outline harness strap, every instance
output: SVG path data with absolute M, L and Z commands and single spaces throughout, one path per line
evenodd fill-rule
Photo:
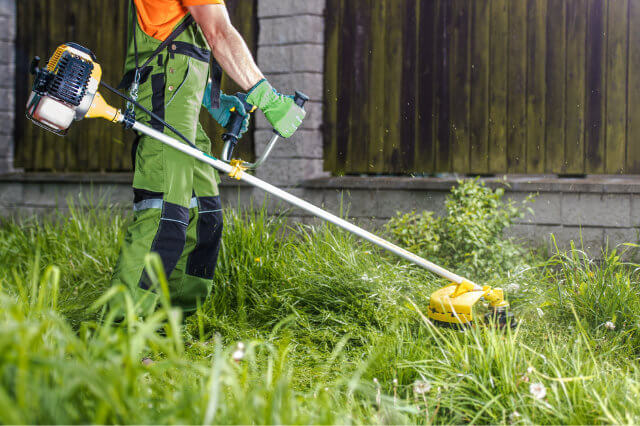
M 139 59 L 136 32 L 137 9 L 134 0 L 131 0 L 132 22 L 135 62 L 136 68 L 125 75 L 119 86 L 123 88 L 130 87 L 132 82 L 137 74 L 140 80 L 139 83 L 143 82 L 142 77 L 148 78 L 150 71 L 148 67 L 152 60 L 171 45 L 173 53 L 185 54 L 199 60 L 208 62 L 212 56 L 208 50 L 196 47 L 183 42 L 174 42 L 188 27 L 195 23 L 193 16 L 189 14 L 158 47 L 145 62 L 142 66 L 139 66 Z M 214 57 L 212 63 L 211 76 L 212 80 L 211 101 L 212 108 L 219 108 L 220 104 L 221 82 L 222 70 Z

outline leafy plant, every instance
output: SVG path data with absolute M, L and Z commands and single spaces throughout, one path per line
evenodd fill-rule
M 523 217 L 531 198 L 527 198 L 521 206 L 510 200 L 504 201 L 505 192 L 503 188 L 493 190 L 477 179 L 459 181 L 458 186 L 452 189 L 446 200 L 446 215 L 437 218 L 432 212 L 410 213 L 399 213 L 387 223 L 385 229 L 390 236 L 402 246 L 417 253 L 463 273 L 487 279 L 502 275 L 522 262 L 524 251 L 512 239 L 505 236 L 505 230 L 511 226 L 516 219 Z

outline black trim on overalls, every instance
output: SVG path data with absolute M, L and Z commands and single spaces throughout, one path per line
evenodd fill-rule
M 156 74 L 151 76 L 152 92 L 152 112 L 157 115 L 160 119 L 165 120 L 165 74 Z M 162 132 L 165 126 L 161 121 L 151 118 L 150 123 L 151 127 L 156 130 Z
M 198 197 L 198 208 L 199 212 L 197 222 L 197 241 L 195 247 L 188 257 L 186 269 L 187 275 L 210 280 L 213 279 L 218 258 L 223 228 L 223 217 L 221 201 L 219 196 L 214 197 Z
M 159 227 L 151 247 L 151 252 L 155 252 L 160 256 L 165 274 L 168 279 L 177 264 L 184 249 L 189 219 L 189 209 L 176 204 L 171 203 L 164 201 Z M 145 270 L 139 283 L 139 287 L 145 290 L 150 290 L 152 283 Z
M 211 51 L 207 49 L 200 48 L 189 43 L 178 41 L 174 41 L 168 49 L 171 54 L 179 54 L 183 55 L 188 56 L 199 61 L 207 63 L 210 62 L 211 56 Z

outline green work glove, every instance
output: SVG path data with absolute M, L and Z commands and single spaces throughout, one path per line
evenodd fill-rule
M 263 79 L 250 90 L 246 101 L 262 110 L 270 124 L 272 125 L 275 131 L 285 138 L 291 137 L 302 123 L 302 121 L 306 115 L 306 111 L 294 103 L 294 97 L 280 94 L 270 85 L 266 79 Z
M 211 108 L 211 83 L 209 83 L 206 88 L 202 104 L 208 110 L 210 114 L 222 127 L 226 127 L 229 123 L 231 115 L 231 110 L 235 107 L 235 111 L 244 117 L 242 128 L 240 134 L 240 136 L 247 132 L 249 126 L 250 114 L 246 111 L 242 102 L 238 97 L 221 93 L 220 98 L 220 107 L 216 109 Z

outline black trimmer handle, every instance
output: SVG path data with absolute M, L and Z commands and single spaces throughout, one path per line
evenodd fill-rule
M 227 132 L 222 135 L 222 138 L 225 143 L 225 146 L 223 156 L 223 160 L 230 161 L 234 150 L 239 140 L 242 127 L 245 118 L 233 108 L 231 111 L 231 116 L 229 120 L 229 124 L 227 126 Z M 246 101 L 247 97 L 247 94 L 241 93 L 236 93 L 236 95 L 242 102 L 245 109 L 249 114 L 254 112 L 257 108 Z

